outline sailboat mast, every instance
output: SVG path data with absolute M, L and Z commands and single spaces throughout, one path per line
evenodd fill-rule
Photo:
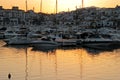
M 41 0 L 40 5 L 40 12 L 42 12 L 42 0 Z
M 26 12 L 28 10 L 27 1 L 27 0 L 26 1 Z
M 56 15 L 57 13 L 58 5 L 58 1 L 56 0 Z
M 84 0 L 82 0 L 82 9 L 84 6 Z

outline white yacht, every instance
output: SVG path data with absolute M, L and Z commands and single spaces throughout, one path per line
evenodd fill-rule
M 4 39 L 4 32 L 1 32 L 0 30 L 0 39 Z
M 12 27 L 8 27 L 6 31 L 4 33 L 5 39 L 9 39 L 15 37 L 15 36 L 26 35 L 27 30 L 28 31 L 26 27 L 20 26 L 14 26 Z
M 27 45 L 31 43 L 31 40 L 25 36 L 17 36 L 15 37 L 14 37 L 10 39 L 5 41 L 8 45 Z
M 50 38 L 45 36 L 46 37 L 42 37 L 42 38 L 37 40 L 33 40 L 31 41 L 31 45 L 34 47 L 45 48 L 58 47 L 58 43 L 54 41 L 54 40 Z
M 0 27 L 0 39 L 4 39 L 4 33 L 6 29 L 6 27 L 2 27 L 1 29 Z
M 68 36 L 70 37 L 65 37 L 65 35 L 63 34 L 58 34 L 56 35 L 48 35 L 51 37 L 56 41 L 54 42 L 57 42 L 59 46 L 76 46 L 77 45 L 76 40 L 77 42 L 77 39 L 72 37 L 71 35 L 71 38 L 69 34 Z
M 4 33 L 5 39 L 7 39 L 12 38 L 16 36 L 16 33 L 14 31 L 10 30 L 6 30 Z
M 27 28 L 18 26 L 19 27 L 15 27 L 12 29 L 13 28 L 8 28 L 4 34 L 5 34 L 5 38 L 7 38 L 3 40 L 8 44 L 14 45 L 12 44 L 16 45 L 14 44 L 18 45 L 19 43 L 19 45 L 24 44 L 29 44 L 30 43 L 30 39 L 27 38 L 27 32 L 28 34 L 27 30 L 28 32 Z
M 76 42 L 78 40 L 74 39 L 68 39 L 58 38 L 57 40 L 57 37 L 55 41 L 61 46 L 76 46 L 77 45 Z
M 110 35 L 103 35 L 95 34 L 93 35 L 89 35 L 87 38 L 83 39 L 80 40 L 82 45 L 82 46 L 87 47 L 93 48 L 104 49 L 108 48 L 106 49 L 111 48 L 112 48 L 116 46 L 116 45 L 119 46 L 120 46 L 119 42 L 120 44 L 120 41 L 116 39 L 112 39 Z
M 37 39 L 42 37 L 42 35 L 40 31 L 32 31 L 28 33 L 27 36 L 28 37 L 32 39 Z

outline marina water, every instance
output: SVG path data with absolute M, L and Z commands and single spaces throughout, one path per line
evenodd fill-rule
M 33 50 L 32 47 L 7 46 L 3 46 L 3 42 L 0 42 L 0 80 L 8 80 L 8 75 L 10 72 L 11 76 L 11 80 L 120 80 L 120 49 L 115 49 L 110 51 L 106 50 L 103 51 L 99 50 L 88 49 L 80 48 L 62 48 L 50 51 Z

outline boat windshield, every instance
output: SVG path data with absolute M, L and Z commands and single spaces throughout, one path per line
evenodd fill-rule
M 99 38 L 110 39 L 112 37 L 109 35 L 97 34 L 92 34 L 87 37 L 89 38 Z
M 7 33 L 13 33 L 13 31 L 7 31 Z
M 106 39 L 110 39 L 112 37 L 109 35 L 102 35 L 101 34 L 102 38 Z
M 96 34 L 92 34 L 87 37 L 89 38 L 101 38 L 101 35 Z

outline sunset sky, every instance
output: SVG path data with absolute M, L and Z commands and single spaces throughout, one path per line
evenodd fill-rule
M 120 5 L 120 0 L 84 0 L 84 6 L 87 7 L 93 6 L 100 7 L 115 7 L 116 5 Z M 81 7 L 81 1 L 83 0 L 58 0 L 58 12 L 64 11 L 68 11 L 68 7 L 69 9 L 70 10 L 75 10 L 75 6 Z M 19 6 L 19 8 L 25 10 L 25 2 L 26 0 L 5 0 L 0 0 L 0 5 L 4 7 L 3 8 L 7 9 L 11 9 L 13 5 L 14 6 Z M 43 0 L 43 6 L 42 11 L 45 13 L 54 13 L 55 11 L 55 1 L 57 0 Z M 39 12 L 40 10 L 40 1 L 42 0 L 28 0 L 26 1 L 28 1 L 28 10 L 33 9 L 33 6 L 35 11 L 35 12 Z

